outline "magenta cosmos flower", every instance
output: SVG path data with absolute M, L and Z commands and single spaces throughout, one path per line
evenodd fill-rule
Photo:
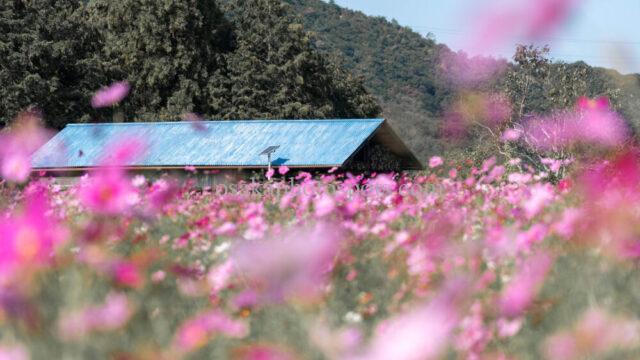
M 117 82 L 107 87 L 100 89 L 93 97 L 91 103 L 92 107 L 97 108 L 102 108 L 111 106 L 120 102 L 127 96 L 130 90 L 130 86 L 128 82 L 124 81 L 120 81 L 122 82 Z
M 437 156 L 434 156 L 430 158 L 429 163 L 429 167 L 431 168 L 435 168 L 441 166 L 443 163 L 443 161 L 441 157 Z
M 30 268 L 44 266 L 50 262 L 56 247 L 64 241 L 67 235 L 66 229 L 55 220 L 48 216 L 49 210 L 46 197 L 41 191 L 29 195 L 23 212 L 0 220 L 0 278 L 11 277 L 14 272 L 24 268 Z
M 91 176 L 87 178 L 81 183 L 79 193 L 79 198 L 82 204 L 95 213 L 106 215 L 117 215 L 126 211 L 132 206 L 138 202 L 139 198 L 137 191 L 125 175 L 123 170 L 119 168 L 106 168 L 100 170 Z

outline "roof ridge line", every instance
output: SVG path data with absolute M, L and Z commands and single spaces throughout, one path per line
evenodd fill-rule
M 256 123 L 279 122 L 356 122 L 382 122 L 387 119 L 381 118 L 371 118 L 369 119 L 266 119 L 246 120 L 248 119 L 240 120 L 213 120 L 191 121 L 170 121 L 148 122 L 101 123 L 70 123 L 65 125 L 65 127 L 86 126 L 125 126 L 148 125 L 165 125 L 188 124 L 215 123 Z

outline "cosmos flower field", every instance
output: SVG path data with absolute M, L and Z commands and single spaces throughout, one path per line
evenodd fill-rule
M 520 150 L 500 153 L 483 161 L 454 161 L 443 154 L 425 160 L 428 169 L 422 172 L 355 175 L 334 170 L 312 174 L 281 167 L 268 172 L 261 181 L 198 189 L 194 178 L 146 178 L 121 167 L 145 152 L 144 139 L 129 138 L 111 145 L 98 167 L 67 187 L 45 174 L 31 170 L 31 154 L 50 137 L 36 113 L 23 113 L 0 136 L 0 360 L 51 359 L 213 359 L 277 360 L 302 359 L 393 360 L 455 359 L 484 360 L 531 359 L 640 359 L 640 190 L 640 154 L 624 120 L 611 107 L 607 98 L 579 98 L 572 108 L 509 123 L 513 106 L 498 94 L 473 94 L 454 104 L 451 119 L 443 118 L 445 125 L 463 131 L 480 117 L 487 121 L 481 125 L 496 135 L 497 149 Z M 566 20 L 576 0 L 541 0 L 479 16 L 477 38 L 468 39 L 477 48 L 497 46 L 516 35 L 532 40 L 551 32 Z M 99 90 L 90 103 L 95 108 L 116 107 L 132 88 L 123 80 Z M 477 63 L 470 70 L 452 75 L 456 83 L 472 83 L 485 76 Z M 197 130 L 198 115 L 186 114 Z M 198 169 L 188 166 L 184 171 L 196 177 Z
M 564 179 L 549 181 L 564 164 L 548 159 L 553 173 L 540 172 L 515 160 L 500 165 L 492 158 L 481 164 L 454 164 L 433 156 L 427 171 L 413 174 L 376 174 L 366 177 L 326 172 L 315 176 L 282 168 L 262 183 L 247 183 L 234 193 L 216 188 L 197 189 L 188 181 L 177 182 L 169 177 L 153 180 L 127 173 L 113 162 L 83 177 L 77 185 L 62 187 L 46 176 L 33 175 L 27 182 L 4 182 L 1 189 L 0 252 L 0 359 L 73 358 L 160 359 L 191 358 L 284 359 L 328 358 L 333 359 L 577 359 L 589 356 L 636 358 L 640 338 L 637 306 L 640 289 L 636 267 L 640 246 L 637 236 L 640 165 L 633 150 L 626 150 L 609 158 L 575 166 Z M 115 144 L 112 159 L 123 161 L 139 151 L 138 142 Z M 19 177 L 22 167 L 15 165 L 4 170 L 5 178 Z

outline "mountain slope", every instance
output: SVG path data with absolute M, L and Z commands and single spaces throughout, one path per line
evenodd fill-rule
M 445 45 L 437 43 L 435 39 L 426 37 L 385 18 L 368 16 L 361 12 L 347 9 L 319 0 L 283 0 L 302 16 L 306 30 L 314 33 L 317 48 L 342 60 L 343 66 L 354 74 L 362 76 L 369 91 L 377 97 L 383 109 L 383 114 L 399 130 L 400 134 L 415 152 L 423 159 L 432 154 L 463 146 L 474 146 L 470 143 L 451 145 L 441 137 L 442 114 L 455 95 L 454 89 L 440 76 L 440 59 L 453 53 Z M 590 74 L 585 92 L 577 95 L 595 96 L 609 93 L 617 93 L 614 102 L 636 132 L 640 129 L 640 89 L 639 74 L 623 75 L 614 70 L 591 67 L 581 62 L 566 64 L 556 62 L 550 65 L 561 72 L 566 71 L 565 78 L 570 78 L 575 68 L 586 67 L 586 73 Z M 536 107 L 529 109 L 535 113 L 545 112 L 549 109 Z M 543 98 L 549 94 L 542 94 L 545 107 L 552 104 Z M 518 71 L 517 66 L 511 66 L 508 71 Z M 490 85 L 488 89 L 499 90 Z
M 370 17 L 361 12 L 350 10 L 318 0 L 285 0 L 292 6 L 294 11 L 302 15 L 306 30 L 315 34 L 315 45 L 321 50 L 342 59 L 342 64 L 347 70 L 364 77 L 365 85 L 378 99 L 383 108 L 384 115 L 397 129 L 413 150 L 424 159 L 427 154 L 441 151 L 444 145 L 439 138 L 439 126 L 438 117 L 443 100 L 449 95 L 447 88 L 439 83 L 436 77 L 439 53 L 445 47 L 407 28 L 388 21 L 381 17 Z

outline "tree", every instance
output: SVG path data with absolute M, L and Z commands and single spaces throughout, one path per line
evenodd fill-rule
M 85 25 L 86 9 L 83 0 L 5 0 L 0 3 L 0 85 L 0 122 L 4 127 L 19 112 L 25 108 L 36 107 L 41 109 L 49 126 L 60 128 L 68 122 L 87 120 L 91 112 L 89 100 L 94 87 L 100 76 L 95 64 L 90 58 L 100 45 L 97 34 Z
M 195 112 L 213 116 L 226 113 L 228 87 L 224 54 L 232 50 L 232 29 L 214 0 L 92 0 L 90 4 L 91 22 L 105 39 L 100 55 L 107 74 L 114 80 L 128 80 L 132 86 L 132 94 L 122 106 L 126 113 L 136 115 L 136 120 L 175 119 L 185 112 Z
M 288 7 L 277 0 L 235 0 L 229 2 L 226 9 L 236 29 L 236 49 L 227 56 L 231 89 L 231 106 L 226 116 L 230 118 L 293 118 L 372 117 L 377 116 L 380 110 L 375 101 L 366 91 L 361 81 L 350 76 L 314 49 L 309 36 L 298 21 L 289 14 Z

